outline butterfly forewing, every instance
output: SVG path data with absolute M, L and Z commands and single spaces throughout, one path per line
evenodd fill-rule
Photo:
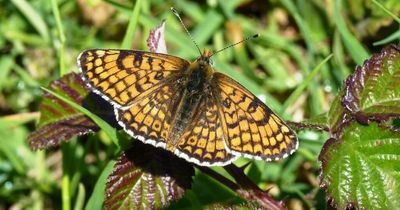
M 116 107 L 126 107 L 158 88 L 166 79 L 172 75 L 179 74 L 181 70 L 187 68 L 189 62 L 178 57 L 162 54 L 139 51 L 131 50 L 113 50 L 109 49 L 105 50 L 97 49 L 83 51 L 78 58 L 78 63 L 83 74 L 83 77 L 93 89 Z
M 211 93 L 204 93 L 197 112 L 188 125 L 182 135 L 178 147 L 178 155 L 183 156 L 201 165 L 225 165 L 237 158 L 225 149 L 226 145 L 223 138 L 223 133 L 220 119 L 218 115 L 218 107 L 214 98 Z
M 241 85 L 232 79 L 220 73 L 215 73 L 213 79 L 217 87 L 214 88 L 215 94 L 219 96 L 216 100 L 218 100 L 219 116 L 220 116 L 228 150 L 234 154 L 241 154 L 251 158 L 267 160 L 275 160 L 285 157 L 295 151 L 298 145 L 297 138 L 294 132 L 263 103 L 255 96 Z

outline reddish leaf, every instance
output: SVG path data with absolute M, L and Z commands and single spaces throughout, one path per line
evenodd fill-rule
M 194 174 L 194 170 L 191 164 L 162 149 L 135 141 L 131 149 L 124 152 L 117 162 L 112 173 L 109 177 L 106 186 L 106 194 L 105 209 L 159 209 L 168 206 L 171 201 L 180 199 L 184 194 L 185 190 L 191 187 L 192 177 Z
M 39 108 L 41 115 L 37 130 L 35 132 L 31 133 L 28 139 L 30 146 L 33 150 L 46 148 L 58 145 L 63 141 L 67 140 L 74 136 L 78 136 L 98 130 L 98 127 L 89 119 L 81 113 L 75 110 L 67 104 L 48 93 L 45 93 L 43 100 Z M 66 97 L 79 104 L 83 104 L 85 98 L 89 93 L 84 83 L 81 79 L 79 75 L 75 73 L 71 73 L 49 84 L 49 89 L 50 89 Z
M 165 53 L 166 55 L 167 51 L 164 34 L 165 28 L 165 20 L 163 20 L 159 26 L 154 29 L 150 31 L 149 38 L 148 36 L 147 43 L 148 47 L 151 52 L 164 53 Z
M 400 76 L 400 45 L 392 45 L 382 50 L 380 54 L 375 54 L 362 65 L 358 67 L 354 73 L 346 79 L 344 92 L 344 96 L 342 102 L 346 109 L 361 123 L 366 124 L 371 120 L 381 121 L 393 117 L 400 117 L 400 88 L 399 84 Z
M 77 115 L 68 119 L 60 120 L 57 122 L 46 125 L 41 128 L 30 134 L 29 139 L 28 137 L 30 146 L 33 150 L 46 148 L 59 145 L 61 141 L 67 140 L 74 136 L 81 135 L 91 132 L 97 129 L 95 125 L 83 115 Z

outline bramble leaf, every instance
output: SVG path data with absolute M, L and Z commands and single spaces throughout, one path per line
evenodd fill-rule
M 335 99 L 328 114 L 328 121 L 330 129 L 330 138 L 324 145 L 319 157 L 322 164 L 321 185 L 327 192 L 330 203 L 339 209 L 349 208 L 372 209 L 390 209 L 400 205 L 400 149 L 400 133 L 387 124 L 400 116 L 400 85 L 397 81 L 400 77 L 400 53 L 399 46 L 393 45 L 386 48 L 379 54 L 374 55 L 346 79 L 344 88 Z
M 60 144 L 60 142 L 67 140 L 74 136 L 78 136 L 98 130 L 98 126 L 96 125 L 88 118 L 81 113 L 77 111 L 67 104 L 48 93 L 44 93 L 43 101 L 41 102 L 39 110 L 41 114 L 39 123 L 37 126 L 37 130 L 29 135 L 28 140 L 31 148 L 34 150 L 46 148 Z M 54 81 L 49 84 L 49 89 L 54 91 L 79 104 L 82 104 L 89 92 L 79 75 L 80 74 L 72 73 L 66 75 L 59 79 Z
M 111 175 L 109 177 L 106 186 L 106 192 L 105 209 L 159 209 L 168 206 L 171 201 L 180 199 L 186 190 L 191 187 L 192 177 L 194 174 L 194 170 L 191 164 L 167 151 L 138 141 L 134 141 L 131 149 L 124 152 L 118 160 Z
M 46 92 L 39 109 L 41 115 L 37 130 L 30 134 L 28 141 L 32 150 L 42 149 L 58 145 L 63 141 L 65 141 L 75 136 L 80 136 L 92 132 L 98 131 L 99 127 L 89 118 L 82 113 L 72 107 L 68 104 L 49 93 Z M 49 89 L 70 100 L 85 107 L 102 118 L 115 127 L 116 127 L 115 117 L 113 113 L 112 106 L 99 96 L 89 92 L 79 74 L 71 73 L 64 76 L 60 79 L 54 81 L 49 85 Z
M 341 139 L 329 139 L 325 144 L 319 158 L 322 163 L 322 169 L 321 186 L 325 188 L 328 194 L 330 202 L 339 209 L 345 209 L 346 207 L 355 206 L 361 209 L 394 209 L 400 205 L 400 134 L 389 129 L 383 129 L 379 127 L 377 123 L 372 123 L 368 126 L 364 126 L 354 121 L 351 125 L 345 128 Z
M 400 87 L 399 83 L 400 79 L 400 46 L 392 45 L 382 50 L 380 54 L 375 54 L 362 65 L 358 67 L 354 73 L 346 79 L 344 91 L 344 95 L 342 102 L 346 109 L 354 115 L 358 121 L 365 124 L 372 120 L 380 121 L 385 120 L 391 117 L 400 117 Z

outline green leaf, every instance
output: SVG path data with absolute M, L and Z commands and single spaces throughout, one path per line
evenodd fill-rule
M 328 112 L 328 117 L 327 122 L 329 126 L 331 134 L 331 138 L 332 137 L 336 138 L 336 135 L 340 135 L 341 131 L 342 130 L 344 125 L 348 122 L 350 117 L 349 116 L 346 112 L 345 108 L 343 107 L 341 102 L 343 95 L 343 90 L 341 90 L 337 95 L 332 103 L 332 104 L 329 111 Z
M 355 122 L 344 129 L 343 136 L 339 139 L 329 139 L 324 146 L 319 158 L 322 163 L 322 167 L 321 186 L 324 187 L 328 194 L 330 202 L 339 209 L 343 209 L 353 206 L 360 209 L 394 209 L 400 206 L 400 134 L 388 129 L 383 129 L 379 127 L 377 123 L 372 123 L 368 126 L 363 126 Z
M 191 188 L 192 178 L 194 174 L 194 170 L 191 164 L 162 149 L 157 148 L 151 145 L 145 144 L 135 140 L 131 149 L 124 152 L 117 162 L 112 173 L 109 177 L 106 187 L 106 192 L 105 209 L 159 209 L 168 206 L 171 201 L 181 199 L 186 189 Z
M 1 91 L 4 87 L 4 85 L 3 85 L 7 80 L 8 78 L 13 65 L 15 65 L 13 56 L 9 55 L 5 55 L 0 58 L 0 70 L 1 68 L 0 75 L 0 85 L 1 83 L 0 88 Z
M 22 127 L 16 126 L 11 124 L 11 127 L 8 119 L 7 121 L 4 117 L 0 117 L 0 134 L 2 137 L 0 140 L 0 154 L 6 158 L 7 162 L 9 162 L 15 171 L 19 174 L 24 174 L 28 173 L 29 165 L 22 159 L 27 157 L 32 158 L 33 156 L 29 150 L 24 143 L 24 139 L 26 136 L 27 131 Z M 29 161 L 27 162 L 31 163 L 34 161 Z M 4 182 L 2 179 L 0 182 Z
M 366 122 L 371 119 L 380 121 L 392 117 L 400 117 L 400 87 L 399 83 L 400 73 L 400 45 L 392 45 L 384 49 L 383 49 L 381 53 L 373 55 L 372 58 L 368 59 L 363 65 L 358 67 L 354 73 L 346 79 L 344 92 L 343 103 L 347 110 L 349 110 L 361 122 Z

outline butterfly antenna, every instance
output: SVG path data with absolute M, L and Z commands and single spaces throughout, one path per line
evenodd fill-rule
M 179 14 L 176 10 L 175 8 L 171 7 L 171 10 L 173 13 L 179 20 L 184 29 L 189 36 L 193 43 L 194 43 L 200 54 L 201 56 L 202 54 L 202 53 L 198 45 L 195 40 L 194 40 L 192 36 L 186 27 L 181 18 Z
M 243 42 L 245 42 L 251 39 L 253 39 L 259 37 L 259 34 L 257 34 L 247 37 L 244 39 L 238 42 L 225 47 L 217 51 L 213 52 L 210 56 L 211 57 L 218 53 L 223 51 L 229 48 L 237 45 Z

